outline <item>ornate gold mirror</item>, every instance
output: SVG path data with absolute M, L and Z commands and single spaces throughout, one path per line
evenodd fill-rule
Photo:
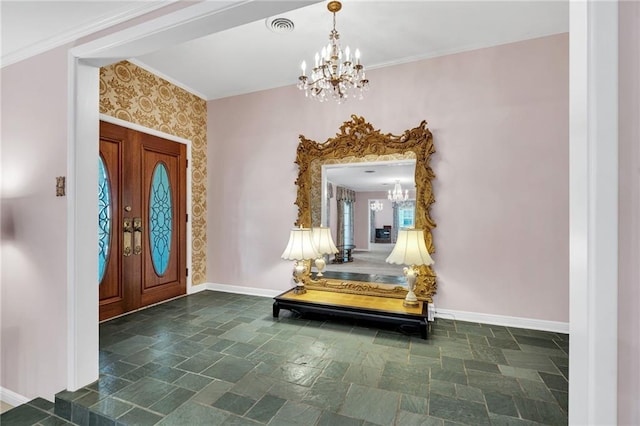
M 335 137 L 327 139 L 323 144 L 308 139 L 301 135 L 297 150 L 296 163 L 299 168 L 296 203 L 299 211 L 296 226 L 310 227 L 322 225 L 322 203 L 324 191 L 323 186 L 323 168 L 329 165 L 376 162 L 402 162 L 415 161 L 415 204 L 414 217 L 415 227 L 424 230 L 425 242 L 429 253 L 435 252 L 432 235 L 432 230 L 436 225 L 430 216 L 430 206 L 435 200 L 433 195 L 432 182 L 435 176 L 429 164 L 431 156 L 435 151 L 432 135 L 425 120 L 417 127 L 406 131 L 400 136 L 382 133 L 360 117 L 352 115 L 351 120 L 343 123 Z M 407 291 L 405 285 L 324 277 L 318 279 L 311 271 L 311 262 L 308 262 L 307 269 L 301 280 L 308 289 L 400 298 L 406 297 Z M 431 302 L 437 287 L 435 274 L 431 266 L 418 266 L 419 274 L 416 284 L 415 293 L 419 300 Z

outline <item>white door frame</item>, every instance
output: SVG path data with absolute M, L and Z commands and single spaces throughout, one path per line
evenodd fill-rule
M 571 1 L 570 6 L 570 327 L 570 423 L 575 424 L 615 423 L 617 410 L 617 198 L 617 66 L 617 2 Z M 202 2 L 159 18 L 73 48 L 69 53 L 68 157 L 68 335 L 67 344 L 68 390 L 75 390 L 98 379 L 98 301 L 97 271 L 97 198 L 95 187 L 97 179 L 97 161 L 85 161 L 98 157 L 98 87 L 99 66 L 152 51 L 158 47 L 188 40 L 299 7 L 302 3 L 237 1 L 233 2 Z

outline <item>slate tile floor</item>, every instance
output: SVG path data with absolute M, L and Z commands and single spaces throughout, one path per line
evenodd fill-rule
M 281 311 L 279 320 L 271 317 L 272 299 L 205 291 L 100 324 L 100 380 L 76 392 L 58 393 L 55 405 L 39 399 L 1 415 L 1 425 L 54 424 L 114 425 L 419 425 L 500 425 L 567 424 L 568 384 L 568 335 L 440 319 L 432 324 L 428 341 L 398 332 L 383 325 L 313 317 L 300 318 L 288 311 Z

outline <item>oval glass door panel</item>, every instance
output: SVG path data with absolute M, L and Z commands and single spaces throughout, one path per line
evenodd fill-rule
M 153 265 L 157 275 L 162 276 L 166 271 L 169 263 L 173 222 L 172 221 L 172 198 L 166 166 L 160 162 L 156 167 L 152 176 L 151 189 L 149 207 L 149 233 L 151 254 Z
M 100 155 L 99 159 L 98 182 L 98 278 L 98 282 L 101 283 L 104 277 L 109 257 L 109 251 L 111 239 L 111 223 L 112 219 L 111 210 L 111 197 L 110 182 L 107 170 L 103 159 Z

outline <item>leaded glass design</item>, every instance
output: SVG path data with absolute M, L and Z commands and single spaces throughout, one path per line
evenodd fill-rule
M 102 157 L 99 157 L 98 184 L 98 273 L 99 283 L 101 283 L 104 277 L 109 254 L 111 231 L 111 198 L 110 183 L 108 173 Z
M 149 225 L 150 245 L 152 260 L 156 272 L 160 277 L 165 273 L 169 263 L 172 231 L 172 199 L 167 170 L 165 164 L 159 163 L 155 169 L 152 178 L 149 208 Z

